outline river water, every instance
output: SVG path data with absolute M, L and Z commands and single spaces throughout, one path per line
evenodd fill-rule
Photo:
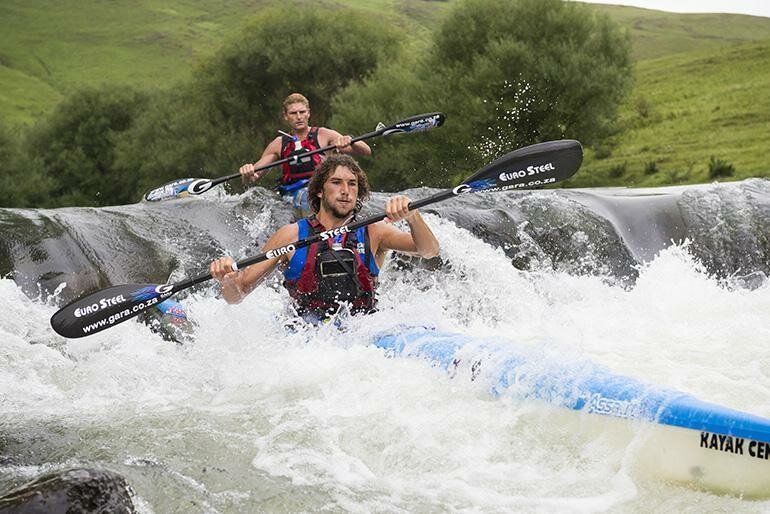
M 141 513 L 333 512 L 768 512 L 770 502 L 714 493 L 667 481 L 653 468 L 641 465 L 640 443 L 651 426 L 574 412 L 512 395 L 493 399 L 480 384 L 454 378 L 420 360 L 388 358 L 369 344 L 375 335 L 409 326 L 427 326 L 519 344 L 540 345 L 568 360 L 589 359 L 620 373 L 726 406 L 770 418 L 770 285 L 770 180 L 644 190 L 602 189 L 481 194 L 445 201 L 424 213 L 442 244 L 440 260 L 427 263 L 392 258 L 383 270 L 379 313 L 350 319 L 344 333 L 330 326 L 287 331 L 288 299 L 276 277 L 237 306 L 226 305 L 210 282 L 178 295 L 194 327 L 182 333 L 135 319 L 84 339 L 66 340 L 52 332 L 48 318 L 66 301 L 111 284 L 176 281 L 205 272 L 210 260 L 227 252 L 239 259 L 256 254 L 270 232 L 292 218 L 290 208 L 261 187 L 234 196 L 212 191 L 202 198 L 95 209 L 0 210 L 0 395 L 0 493 L 42 474 L 80 467 L 108 469 L 126 477 Z M 373 213 L 387 195 L 375 194 L 367 213 Z M 406 193 L 416 200 L 433 191 L 413 190 Z

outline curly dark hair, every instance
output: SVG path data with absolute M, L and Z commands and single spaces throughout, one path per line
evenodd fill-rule
M 342 166 L 346 167 L 354 173 L 358 182 L 358 195 L 355 212 L 357 212 L 361 209 L 362 203 L 370 197 L 370 187 L 366 173 L 361 168 L 357 161 L 347 154 L 343 154 L 335 153 L 326 158 L 312 176 L 308 186 L 308 197 L 312 208 L 315 213 L 319 213 L 321 200 L 319 196 L 328 177 L 335 171 L 338 166 Z

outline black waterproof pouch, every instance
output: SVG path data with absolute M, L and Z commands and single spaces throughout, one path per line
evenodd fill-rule
M 301 148 L 290 153 L 288 157 L 293 159 L 289 161 L 289 166 L 293 174 L 294 173 L 303 173 L 313 171 L 315 168 L 315 164 L 312 155 L 308 156 L 303 155 L 309 153 L 309 150 L 305 148 Z
M 350 301 L 360 296 L 362 292 L 362 288 L 356 273 L 356 262 L 355 255 L 352 250 L 345 248 L 329 249 L 318 253 L 316 257 L 317 274 L 319 282 L 319 293 L 325 297 L 341 301 Z

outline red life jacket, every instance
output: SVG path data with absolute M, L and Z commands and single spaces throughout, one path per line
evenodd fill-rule
M 350 303 L 351 313 L 375 311 L 376 291 L 379 270 L 372 254 L 369 242 L 368 227 L 362 227 L 354 232 L 342 234 L 339 240 L 327 240 L 296 250 L 284 275 L 284 285 L 295 302 L 299 314 L 308 313 L 323 317 L 337 311 L 342 302 Z M 298 238 L 302 239 L 326 230 L 314 215 L 297 221 L 300 227 Z
M 318 127 L 311 127 L 308 134 L 307 138 L 301 141 L 301 148 L 297 151 L 294 139 L 286 135 L 282 135 L 281 148 L 281 159 L 292 158 L 292 160 L 283 164 L 283 175 L 281 178 L 281 184 L 285 185 L 290 184 L 303 179 L 310 178 L 322 160 L 322 153 L 317 153 L 308 157 L 301 158 L 304 153 L 320 148 L 318 141 Z

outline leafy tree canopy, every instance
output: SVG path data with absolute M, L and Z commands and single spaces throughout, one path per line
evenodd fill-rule
M 78 205 L 89 206 L 129 203 L 133 202 L 137 179 L 135 174 L 124 174 L 116 173 L 113 166 L 115 154 L 114 147 L 118 137 L 131 128 L 133 121 L 146 104 L 146 96 L 129 88 L 105 86 L 99 89 L 88 89 L 74 93 L 59 105 L 50 117 L 31 131 L 26 140 L 26 153 L 34 158 L 45 171 L 45 175 L 50 182 L 49 196 L 43 205 L 50 206 Z
M 375 183 L 394 189 L 412 185 L 448 185 L 489 160 L 516 148 L 544 140 L 571 137 L 587 143 L 607 133 L 619 103 L 630 86 L 630 45 L 626 36 L 605 17 L 596 15 L 585 6 L 558 0 L 465 0 L 456 6 L 435 34 L 432 49 L 425 56 L 414 58 L 415 64 L 383 66 L 365 85 L 353 85 L 336 98 L 334 123 L 343 126 L 364 110 L 386 118 L 426 111 L 442 110 L 448 115 L 445 127 L 424 136 L 383 142 L 371 169 Z

